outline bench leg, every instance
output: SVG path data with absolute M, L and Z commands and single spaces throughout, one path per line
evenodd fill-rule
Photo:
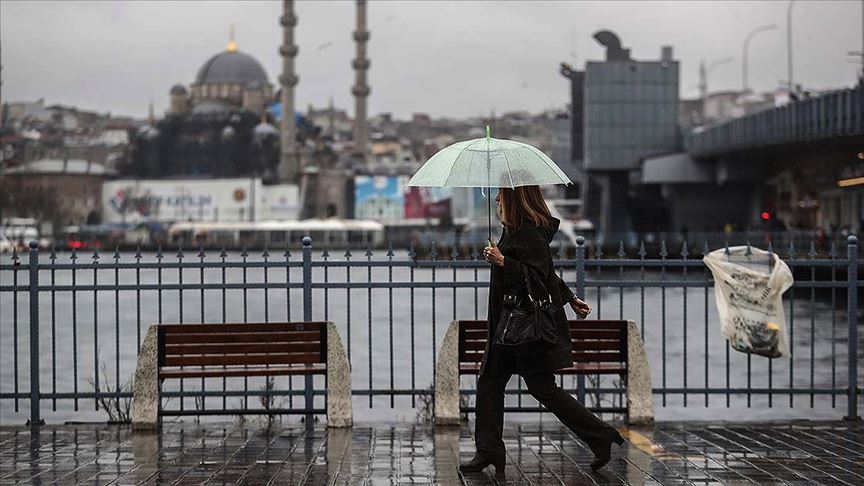
M 158 427 L 160 402 L 159 393 L 158 364 L 158 329 L 156 325 L 151 325 L 146 334 L 139 353 L 133 386 L 132 430 L 154 430 Z
M 434 397 L 435 397 L 434 416 L 436 425 L 460 425 L 459 388 L 460 383 L 459 366 L 459 322 L 454 320 L 450 322 L 438 355 L 438 362 L 436 366 Z
M 341 337 L 334 323 L 328 321 L 327 326 L 327 427 L 353 427 L 353 417 L 351 391 L 351 372 L 346 351 L 342 343 Z
M 628 321 L 628 353 L 626 394 L 627 398 L 628 420 L 629 425 L 651 425 L 654 421 L 654 416 L 652 396 L 651 375 L 646 351 L 637 326 L 634 321 Z

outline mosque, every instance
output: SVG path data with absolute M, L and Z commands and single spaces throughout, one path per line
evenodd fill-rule
M 293 0 L 283 0 L 283 14 L 279 19 L 283 35 L 279 51 L 282 61 L 278 90 L 271 82 L 265 69 L 255 57 L 239 50 L 232 27 L 230 39 L 225 49 L 204 62 L 191 85 L 176 84 L 169 90 L 170 110 L 157 122 L 151 111 L 150 122 L 137 132 L 128 165 L 119 168 L 122 175 L 141 179 L 166 178 L 212 178 L 257 177 L 268 183 L 295 184 L 299 186 L 303 217 L 321 215 L 346 217 L 349 213 L 352 174 L 330 167 L 310 148 L 322 130 L 295 112 L 294 90 L 298 82 L 294 59 L 299 50 L 293 39 L 297 21 Z M 355 100 L 354 136 L 350 154 L 362 165 L 368 156 L 369 134 L 366 103 L 370 92 L 367 82 L 367 73 L 370 64 L 366 48 L 370 33 L 366 28 L 366 0 L 356 0 L 356 27 L 352 36 L 356 46 L 356 56 L 351 63 L 355 73 L 355 84 L 350 88 Z

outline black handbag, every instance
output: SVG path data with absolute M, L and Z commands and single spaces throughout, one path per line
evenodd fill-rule
M 532 270 L 523 267 L 525 287 L 528 302 L 516 295 L 510 294 L 505 295 L 501 315 L 496 330 L 493 343 L 501 349 L 507 350 L 517 354 L 530 354 L 544 351 L 556 347 L 559 343 L 559 339 L 555 317 L 555 311 L 548 291 Z

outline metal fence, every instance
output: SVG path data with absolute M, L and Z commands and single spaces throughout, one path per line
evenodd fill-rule
M 83 401 L 89 411 L 132 397 L 128 379 L 133 373 L 142 333 L 150 323 L 233 322 L 276 322 L 286 320 L 332 320 L 337 324 L 349 351 L 355 407 L 391 416 L 393 409 L 419 410 L 431 404 L 437 350 L 449 320 L 485 318 L 489 269 L 477 247 L 463 253 L 454 248 L 443 254 L 433 244 L 420 260 L 413 248 L 399 254 L 390 249 L 385 253 L 315 250 L 307 237 L 298 259 L 290 250 L 230 253 L 178 252 L 91 254 L 40 252 L 34 245 L 26 256 L 14 254 L 0 265 L 0 408 L 8 419 L 23 416 L 29 404 L 29 423 L 42 423 L 43 414 L 66 412 L 66 418 L 84 415 Z M 779 407 L 786 397 L 790 408 L 827 400 L 831 408 L 845 405 L 845 416 L 858 417 L 858 295 L 860 288 L 857 238 L 850 236 L 845 249 L 833 246 L 821 255 L 813 244 L 803 251 L 791 245 L 779 254 L 799 277 L 784 297 L 792 358 L 774 360 L 732 351 L 717 330 L 711 274 L 684 242 L 673 256 L 662 242 L 656 257 L 641 250 L 633 257 L 626 256 L 623 243 L 616 255 L 603 255 L 601 246 L 589 250 L 580 238 L 576 247 L 558 247 L 555 264 L 563 279 L 596 308 L 593 317 L 633 319 L 640 325 L 651 365 L 655 401 L 659 407 Z M 178 414 L 195 415 L 205 410 L 225 414 L 259 413 L 274 409 L 299 415 L 321 410 L 326 396 L 324 378 L 291 377 L 274 382 L 265 378 L 183 380 L 162 392 Z M 580 377 L 561 385 L 601 410 L 606 395 L 620 400 L 621 384 Z M 510 390 L 517 409 L 529 398 L 519 384 Z M 467 396 L 473 393 L 471 378 L 462 378 Z M 709 251 L 707 243 L 696 254 Z

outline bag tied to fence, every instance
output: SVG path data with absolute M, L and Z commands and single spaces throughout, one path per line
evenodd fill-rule
M 712 251 L 702 259 L 712 273 L 715 281 L 715 295 L 721 326 L 721 332 L 734 349 L 771 358 L 789 356 L 782 299 L 782 294 L 793 285 L 794 279 L 788 265 L 774 253 L 746 246 L 739 246 Z

